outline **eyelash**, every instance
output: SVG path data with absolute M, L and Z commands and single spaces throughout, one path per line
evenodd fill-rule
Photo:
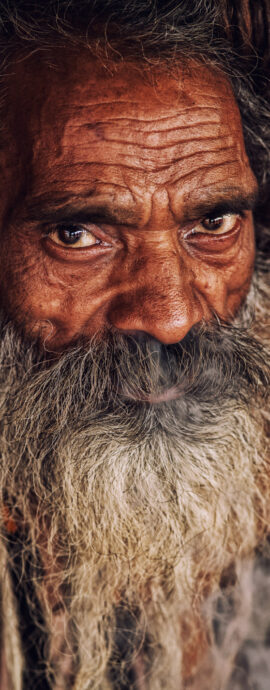
M 71 222 L 64 223 L 64 222 L 45 227 L 46 228 L 43 235 L 44 238 L 51 238 L 52 235 L 59 233 L 60 235 L 61 229 L 64 233 L 64 231 L 71 232 L 73 228 L 73 231 L 78 233 L 78 240 L 91 235 L 95 238 L 95 242 L 88 244 L 84 246 L 85 249 L 94 248 L 101 246 L 110 246 L 110 243 L 105 239 L 105 235 L 97 226 L 93 224 L 93 228 L 87 227 L 79 223 Z M 51 240 L 60 247 L 68 249 L 70 245 L 70 247 L 76 248 L 76 242 L 67 241 L 65 245 L 64 239 L 60 239 L 59 243 L 54 240 Z M 81 249 L 84 247 L 80 247 L 77 249 Z M 60 244 L 62 240 L 63 244 Z
M 234 230 L 238 220 L 239 221 L 245 218 L 245 212 L 241 211 L 242 212 L 225 211 L 227 212 L 216 212 L 210 213 L 199 221 L 195 221 L 192 225 L 184 234 L 184 238 L 187 239 L 191 236 L 196 236 L 201 235 L 216 237 L 221 237 L 226 235 Z M 234 221 L 234 225 L 226 231 L 218 233 L 219 228 L 215 229 L 205 228 L 201 231 L 196 229 L 203 225 L 207 221 L 217 221 L 221 220 L 222 224 L 226 222 L 231 217 Z

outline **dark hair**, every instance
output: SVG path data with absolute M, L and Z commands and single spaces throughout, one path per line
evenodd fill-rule
M 267 101 L 269 89 L 270 45 L 269 31 L 270 23 L 270 0 L 37 0 L 0 0 L 0 48 L 3 64 L 7 66 L 10 54 L 18 43 L 44 50 L 63 42 L 71 45 L 81 43 L 87 44 L 92 51 L 110 59 L 118 60 L 127 57 L 148 62 L 162 61 L 171 64 L 179 56 L 183 60 L 193 56 L 214 65 L 227 74 L 230 80 L 241 112 L 246 146 L 252 167 L 259 183 L 261 195 L 258 213 L 265 222 L 270 186 L 270 115 Z

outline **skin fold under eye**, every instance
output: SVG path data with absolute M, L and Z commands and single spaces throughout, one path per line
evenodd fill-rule
M 238 226 L 240 219 L 240 214 L 229 214 L 217 215 L 211 215 L 207 217 L 186 233 L 185 238 L 199 234 L 218 235 L 222 235 L 228 233 L 233 230 Z
M 71 249 L 81 249 L 102 244 L 102 242 L 91 230 L 79 225 L 73 224 L 58 224 L 47 231 L 46 236 L 49 237 L 52 242 L 63 247 Z

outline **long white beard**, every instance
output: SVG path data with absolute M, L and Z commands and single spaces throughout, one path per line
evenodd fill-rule
M 36 594 L 42 604 L 49 634 L 52 628 L 53 606 L 60 601 L 64 607 L 69 641 L 76 653 L 74 689 L 79 690 L 104 690 L 124 684 L 139 660 L 143 666 L 144 688 L 178 690 L 182 687 L 182 652 L 198 631 L 198 617 L 203 599 L 219 585 L 221 573 L 236 560 L 248 557 L 257 543 L 260 522 L 267 516 L 268 482 L 263 419 L 255 404 L 256 372 L 251 387 L 255 409 L 247 407 L 247 395 L 235 394 L 237 385 L 221 367 L 220 375 L 228 378 L 223 400 L 220 396 L 220 386 L 204 381 L 196 395 L 196 372 L 185 388 L 182 400 L 158 407 L 127 403 L 118 395 L 108 395 L 112 373 L 111 351 L 92 343 L 90 352 L 80 348 L 44 368 L 37 354 L 8 326 L 3 331 L 2 344 L 1 483 L 5 503 L 26 534 L 25 559 L 31 551 L 34 581 L 36 551 L 44 558 L 46 579 L 35 579 Z M 160 382 L 157 362 L 149 363 L 151 352 L 136 350 L 136 356 L 127 352 L 123 339 L 119 347 L 127 362 L 124 378 L 134 391 L 143 386 L 139 371 L 144 366 L 143 385 Z M 122 635 L 130 641 L 124 660 L 117 648 L 116 638 Z M 262 367 L 263 357 L 256 353 L 256 343 L 253 349 L 254 369 Z M 252 359 L 247 351 L 246 362 L 251 377 Z M 182 623 L 189 617 L 189 631 Z M 210 356 L 205 364 L 210 373 Z M 193 397 L 189 397 L 189 386 L 193 388 Z M 208 401 L 203 384 L 211 397 Z

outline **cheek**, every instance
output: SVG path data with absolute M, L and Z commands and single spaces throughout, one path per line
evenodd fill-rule
M 67 342 L 82 332 L 85 322 L 94 315 L 101 303 L 106 300 L 110 283 L 110 267 L 105 264 L 101 267 L 87 264 L 79 267 L 56 261 L 47 255 L 42 249 L 39 242 L 35 242 L 32 238 L 25 239 L 15 234 L 11 241 L 5 241 L 0 261 L 0 302 L 5 312 L 24 328 L 27 333 L 34 336 L 42 334 L 42 338 L 46 337 L 53 343 L 57 340 L 60 344 Z M 102 323 L 97 323 L 96 328 L 102 327 Z
M 253 275 L 255 255 L 255 249 L 248 254 L 246 263 L 240 263 L 238 267 L 232 275 L 227 292 L 227 301 L 226 310 L 229 317 L 233 317 L 242 304 L 248 293 Z
M 63 281 L 40 251 L 39 247 L 29 241 L 22 239 L 19 234 L 16 238 L 4 242 L 4 249 L 0 263 L 0 298 L 3 307 L 16 321 L 27 328 L 35 331 L 36 325 L 56 317 L 66 309 L 65 304 L 68 299 L 69 287 Z
M 228 316 L 233 316 L 237 310 L 241 305 L 247 294 L 250 286 L 254 268 L 255 254 L 255 249 L 254 228 L 251 222 L 248 233 L 243 239 L 239 254 L 231 269 L 231 274 L 227 282 L 227 310 Z
M 247 295 L 250 285 L 254 268 L 255 250 L 253 225 L 251 223 L 244 231 L 234 254 L 228 262 L 216 261 L 202 261 L 196 273 L 195 286 L 201 297 L 207 304 L 211 312 L 215 312 L 224 320 L 233 318 Z

